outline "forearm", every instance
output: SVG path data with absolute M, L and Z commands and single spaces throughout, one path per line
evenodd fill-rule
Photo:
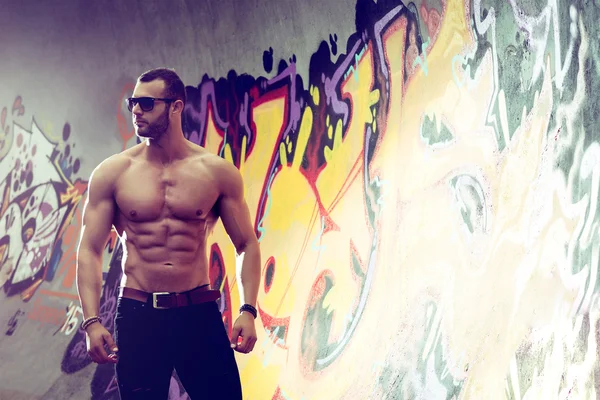
M 80 250 L 78 254 L 76 274 L 77 289 L 81 304 L 84 319 L 94 316 L 99 316 L 99 308 L 102 286 L 102 256 L 90 250 Z
M 241 265 L 238 269 L 238 282 L 241 304 L 249 304 L 256 307 L 258 292 L 261 276 L 261 261 L 260 250 L 257 240 L 245 247 L 241 255 L 243 258 Z

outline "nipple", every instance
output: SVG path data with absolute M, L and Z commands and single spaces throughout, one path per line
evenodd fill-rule
M 134 218 L 137 216 L 137 212 L 135 210 L 131 210 L 133 211 L 130 211 L 130 216 Z
M 197 216 L 201 216 L 202 214 L 202 210 L 197 210 L 196 213 Z

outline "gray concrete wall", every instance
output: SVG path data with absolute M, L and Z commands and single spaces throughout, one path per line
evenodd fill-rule
M 136 143 L 125 103 L 140 72 L 159 66 L 175 67 L 186 83 L 190 101 L 185 111 L 184 130 L 188 138 L 236 164 L 241 170 L 264 261 L 257 348 L 252 354 L 238 357 L 246 399 L 534 399 L 597 398 L 600 394 L 598 275 L 598 183 L 600 175 L 598 97 L 600 87 L 599 2 L 434 1 L 413 3 L 361 0 L 327 2 L 259 1 L 58 1 L 42 3 L 29 0 L 2 4 L 0 15 L 0 286 L 4 289 L 0 297 L 0 399 L 117 399 L 112 367 L 94 365 L 87 359 L 74 281 L 75 251 L 81 225 L 81 209 L 90 172 L 102 159 Z M 211 281 L 222 290 L 221 311 L 228 330 L 239 306 L 232 246 L 220 227 L 211 238 Z M 105 249 L 102 315 L 111 330 L 122 249 L 114 236 Z M 174 375 L 170 399 L 188 398 Z

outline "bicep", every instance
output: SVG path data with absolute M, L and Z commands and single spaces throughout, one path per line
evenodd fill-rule
M 219 202 L 219 215 L 226 231 L 238 252 L 243 251 L 247 244 L 257 239 L 254 230 L 248 206 L 245 200 L 244 195 L 243 184 L 240 178 L 234 179 L 228 182 L 229 186 L 223 193 Z
M 103 200 L 96 203 L 88 202 L 85 207 L 83 217 L 81 243 L 81 247 L 92 250 L 98 253 L 102 252 L 107 241 L 112 227 L 112 219 L 114 211 L 113 201 Z
M 104 182 L 99 181 L 91 183 L 88 187 L 88 195 L 84 207 L 82 219 L 82 231 L 80 243 L 80 249 L 90 250 L 98 254 L 102 252 L 108 239 L 112 225 L 115 208 L 112 193 Z

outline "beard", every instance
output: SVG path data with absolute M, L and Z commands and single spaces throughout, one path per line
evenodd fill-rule
M 144 139 L 159 140 L 167 131 L 170 125 L 170 122 L 168 116 L 169 109 L 167 107 L 164 112 L 153 123 L 149 123 L 145 126 L 136 128 L 136 134 L 139 138 Z

